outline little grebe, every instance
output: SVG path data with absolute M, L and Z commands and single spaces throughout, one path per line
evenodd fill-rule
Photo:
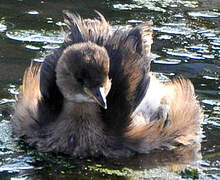
M 161 83 L 150 71 L 151 55 L 152 33 L 151 23 L 145 23 L 132 28 L 114 30 L 99 12 L 99 19 L 85 19 L 65 11 L 65 22 L 68 28 L 67 36 L 62 46 L 46 57 L 44 62 L 40 63 L 32 62 L 30 67 L 26 71 L 24 75 L 22 92 L 18 96 L 12 121 L 13 134 L 22 139 L 27 143 L 41 151 L 48 152 L 60 152 L 77 157 L 100 156 L 111 158 L 127 157 L 136 153 L 146 153 L 155 149 L 173 148 L 180 145 L 186 145 L 196 142 L 200 139 L 202 115 L 201 109 L 196 99 L 192 83 L 188 79 L 180 78 Z

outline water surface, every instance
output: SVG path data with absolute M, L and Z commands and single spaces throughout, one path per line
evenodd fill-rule
M 75 1 L 68 0 L 58 1 L 10 0 L 0 0 L 0 179 L 56 179 L 102 179 L 106 178 L 113 179 L 157 178 L 162 177 L 166 179 L 196 178 L 205 179 L 220 179 L 220 173 L 220 85 L 219 81 L 220 75 L 220 0 L 195 0 L 191 1 L 181 0 L 129 0 L 121 1 L 97 0 L 91 1 L 87 0 Z M 154 152 L 149 154 L 115 162 L 89 159 L 77 160 L 67 156 L 41 153 L 24 145 L 11 137 L 11 132 L 9 124 L 13 104 L 17 93 L 22 82 L 22 77 L 25 69 L 33 59 L 42 61 L 45 54 L 58 47 L 63 41 L 64 36 L 60 31 L 63 22 L 62 11 L 67 10 L 78 13 L 84 17 L 95 17 L 94 9 L 102 12 L 109 22 L 115 26 L 136 25 L 149 20 L 153 21 L 154 36 L 152 71 L 171 77 L 182 75 L 191 79 L 196 89 L 196 93 L 205 113 L 204 128 L 204 136 L 201 146 L 201 153 L 199 145 L 176 149 L 172 151 Z

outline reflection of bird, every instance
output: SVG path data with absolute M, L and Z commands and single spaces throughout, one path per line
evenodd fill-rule
M 113 30 L 100 13 L 100 20 L 83 19 L 78 16 L 65 12 L 65 21 L 69 31 L 63 45 L 46 58 L 42 64 L 33 63 L 25 72 L 22 91 L 15 106 L 15 111 L 12 121 L 13 130 L 15 135 L 23 139 L 24 141 L 42 151 L 61 152 L 75 156 L 91 156 L 118 157 L 129 156 L 135 153 L 145 153 L 153 149 L 172 148 L 181 144 L 186 145 L 196 141 L 201 130 L 200 126 L 202 117 L 201 109 L 194 95 L 194 89 L 190 81 L 182 78 L 162 83 L 149 72 L 151 59 L 152 30 L 150 23 L 145 23 L 134 28 Z

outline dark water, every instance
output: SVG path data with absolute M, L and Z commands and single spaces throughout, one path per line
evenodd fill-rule
M 72 0 L 54 1 L 20 0 L 0 0 L 0 179 L 74 179 L 125 179 L 154 178 L 175 179 L 188 178 L 211 179 L 220 179 L 220 85 L 219 81 L 220 75 L 220 0 L 195 0 L 191 1 L 177 0 L 126 0 L 122 1 L 98 0 L 91 1 L 87 0 L 76 1 Z M 40 153 L 23 145 L 12 139 L 9 124 L 11 113 L 11 107 L 14 101 L 14 95 L 18 93 L 19 86 L 22 81 L 23 72 L 33 59 L 41 60 L 47 52 L 59 46 L 63 39 L 63 35 L 59 33 L 63 22 L 62 9 L 77 12 L 84 17 L 95 17 L 94 8 L 102 13 L 112 25 L 135 25 L 151 19 L 154 23 L 154 42 L 152 50 L 153 56 L 152 70 L 163 75 L 171 76 L 182 75 L 191 79 L 195 85 L 197 96 L 204 110 L 205 119 L 203 124 L 204 136 L 201 146 L 201 154 L 199 145 L 184 147 L 171 151 L 156 152 L 149 154 L 115 162 L 111 161 L 106 162 L 92 159 L 78 160 L 59 155 Z

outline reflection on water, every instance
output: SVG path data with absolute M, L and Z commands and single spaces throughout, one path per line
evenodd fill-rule
M 23 179 L 68 179 L 72 178 L 81 179 L 103 179 L 103 177 L 111 179 L 121 179 L 125 177 L 129 179 L 148 178 L 158 178 L 177 179 L 182 177 L 206 179 L 220 179 L 220 174 L 220 103 L 220 85 L 219 81 L 220 75 L 220 0 L 195 0 L 191 1 L 181 0 L 176 1 L 170 0 L 137 0 L 115 1 L 85 0 L 73 2 L 69 0 L 62 1 L 12 1 L 2 0 L 0 4 L 0 179 L 18 178 Z M 94 17 L 94 9 L 103 13 L 109 21 L 117 27 L 121 26 L 139 24 L 145 21 L 152 20 L 154 24 L 154 43 L 152 49 L 153 57 L 152 70 L 168 76 L 182 75 L 191 79 L 195 86 L 198 97 L 205 113 L 204 128 L 204 136 L 200 153 L 200 144 L 188 147 L 183 147 L 170 151 L 155 152 L 145 155 L 140 155 L 130 159 L 108 162 L 88 159 L 84 160 L 76 160 L 69 157 L 38 152 L 23 145 L 11 137 L 9 121 L 12 111 L 12 106 L 21 83 L 24 70 L 32 59 L 43 62 L 43 57 L 50 51 L 58 47 L 63 42 L 64 36 L 59 30 L 63 25 L 62 10 L 78 11 L 84 17 Z M 181 172 L 185 167 L 189 167 L 189 163 L 192 170 L 184 172 L 180 175 L 172 172 Z
M 131 177 L 140 178 L 160 178 L 158 177 L 177 179 L 178 175 L 171 172 L 179 172 L 183 170 L 190 163 L 195 162 L 201 159 L 200 146 L 199 144 L 195 144 L 192 146 L 181 147 L 170 151 L 155 152 L 148 154 L 142 155 L 138 155 L 129 159 L 111 160 L 106 161 L 102 160 L 93 160 L 89 159 L 83 160 L 78 160 L 71 158 L 63 156 L 56 156 L 52 154 L 42 153 L 38 153 L 37 151 L 29 149 L 24 149 L 26 148 L 23 144 L 18 144 L 11 136 L 10 126 L 8 121 L 3 120 L 0 125 L 1 130 L 0 141 L 0 155 L 1 159 L 0 163 L 0 173 L 19 174 L 19 176 L 28 176 L 36 171 L 46 171 L 52 175 L 56 173 L 69 174 L 76 176 L 78 171 L 82 171 L 82 176 L 86 171 L 87 177 L 97 177 L 101 173 L 106 176 L 111 175 Z

